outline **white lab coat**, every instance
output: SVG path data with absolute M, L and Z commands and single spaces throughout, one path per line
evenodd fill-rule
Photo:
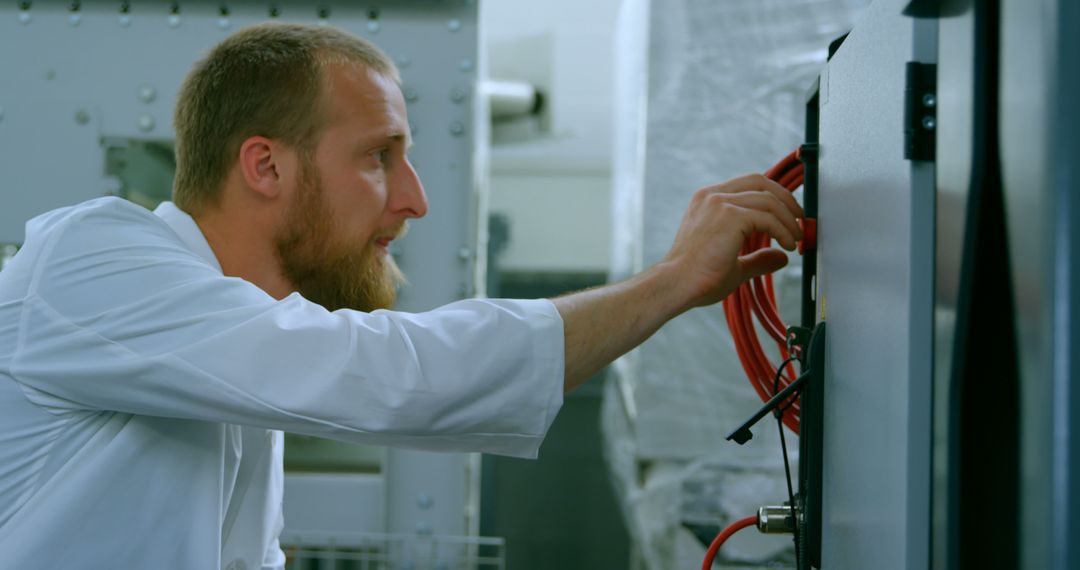
M 550 301 L 464 300 L 427 313 L 327 311 L 295 294 L 278 301 L 245 280 L 226 277 L 193 219 L 166 202 L 154 214 L 124 200 L 105 198 L 44 214 L 28 223 L 25 246 L 0 275 L 0 564 L 7 568 L 281 568 L 285 561 L 276 539 L 282 527 L 282 430 L 359 442 L 434 450 L 475 451 L 533 457 L 562 402 L 563 336 L 561 319 Z

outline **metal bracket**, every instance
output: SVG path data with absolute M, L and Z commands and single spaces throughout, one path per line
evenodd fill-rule
M 927 64 L 908 61 L 906 69 L 904 132 L 904 157 L 909 160 L 934 161 L 936 149 L 936 128 L 937 124 L 936 109 L 936 85 L 937 73 L 936 64 Z
M 917 18 L 938 18 L 941 10 L 940 0 L 910 0 L 902 13 L 906 16 Z
M 785 388 L 776 394 L 769 400 L 750 418 L 729 434 L 725 439 L 742 445 L 749 441 L 753 436 L 750 430 L 755 424 L 771 412 L 775 410 L 783 403 L 787 401 L 803 387 L 810 377 L 810 375 L 805 373 L 798 377 L 790 384 Z
M 801 400 L 799 443 L 799 484 L 796 499 L 796 521 L 800 526 L 799 531 L 801 552 L 799 558 L 801 565 L 800 570 L 808 570 L 821 567 L 822 505 L 824 409 L 825 404 L 826 322 L 821 322 L 815 328 L 807 348 L 805 376 L 809 378 Z
M 792 326 L 787 328 L 786 342 L 788 351 L 802 362 L 805 362 L 806 351 L 811 339 L 812 332 L 809 328 L 796 326 Z

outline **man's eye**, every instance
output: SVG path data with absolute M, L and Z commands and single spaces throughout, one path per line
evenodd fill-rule
M 379 163 L 385 164 L 389 161 L 390 157 L 389 149 L 384 149 L 376 152 L 373 155 Z

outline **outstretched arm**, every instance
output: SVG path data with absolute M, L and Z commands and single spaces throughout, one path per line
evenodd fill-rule
M 802 233 L 797 220 L 803 216 L 802 210 L 787 190 L 762 175 L 755 174 L 737 178 L 723 184 L 704 188 L 695 193 L 682 221 L 671 250 L 659 263 L 625 281 L 555 298 L 554 302 L 564 322 L 565 352 L 565 391 L 572 390 L 615 359 L 642 343 L 666 322 L 693 307 L 710 305 L 720 301 L 748 278 L 778 270 L 786 264 L 787 255 L 777 249 L 765 249 L 746 256 L 738 255 L 743 243 L 754 231 L 767 233 L 786 249 L 793 250 Z

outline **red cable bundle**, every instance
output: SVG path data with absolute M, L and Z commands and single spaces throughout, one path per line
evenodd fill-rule
M 773 385 L 778 370 L 765 353 L 758 339 L 753 320 L 755 316 L 767 333 L 777 344 L 782 358 L 786 360 L 790 357 L 786 342 L 787 328 L 778 313 L 771 273 L 750 280 L 740 286 L 724 300 L 723 304 L 727 322 L 735 343 L 740 361 L 752 385 L 763 401 L 768 401 L 771 397 L 794 381 L 797 375 L 792 364 L 787 365 L 781 377 L 778 389 Z M 787 156 L 764 174 L 790 191 L 795 191 L 803 182 L 804 169 L 797 151 Z M 766 234 L 758 232 L 747 239 L 740 254 L 745 255 L 770 246 L 771 238 Z M 799 403 L 795 399 L 783 414 L 783 423 L 795 433 L 799 433 Z M 804 224 L 804 229 L 809 233 L 809 224 Z

